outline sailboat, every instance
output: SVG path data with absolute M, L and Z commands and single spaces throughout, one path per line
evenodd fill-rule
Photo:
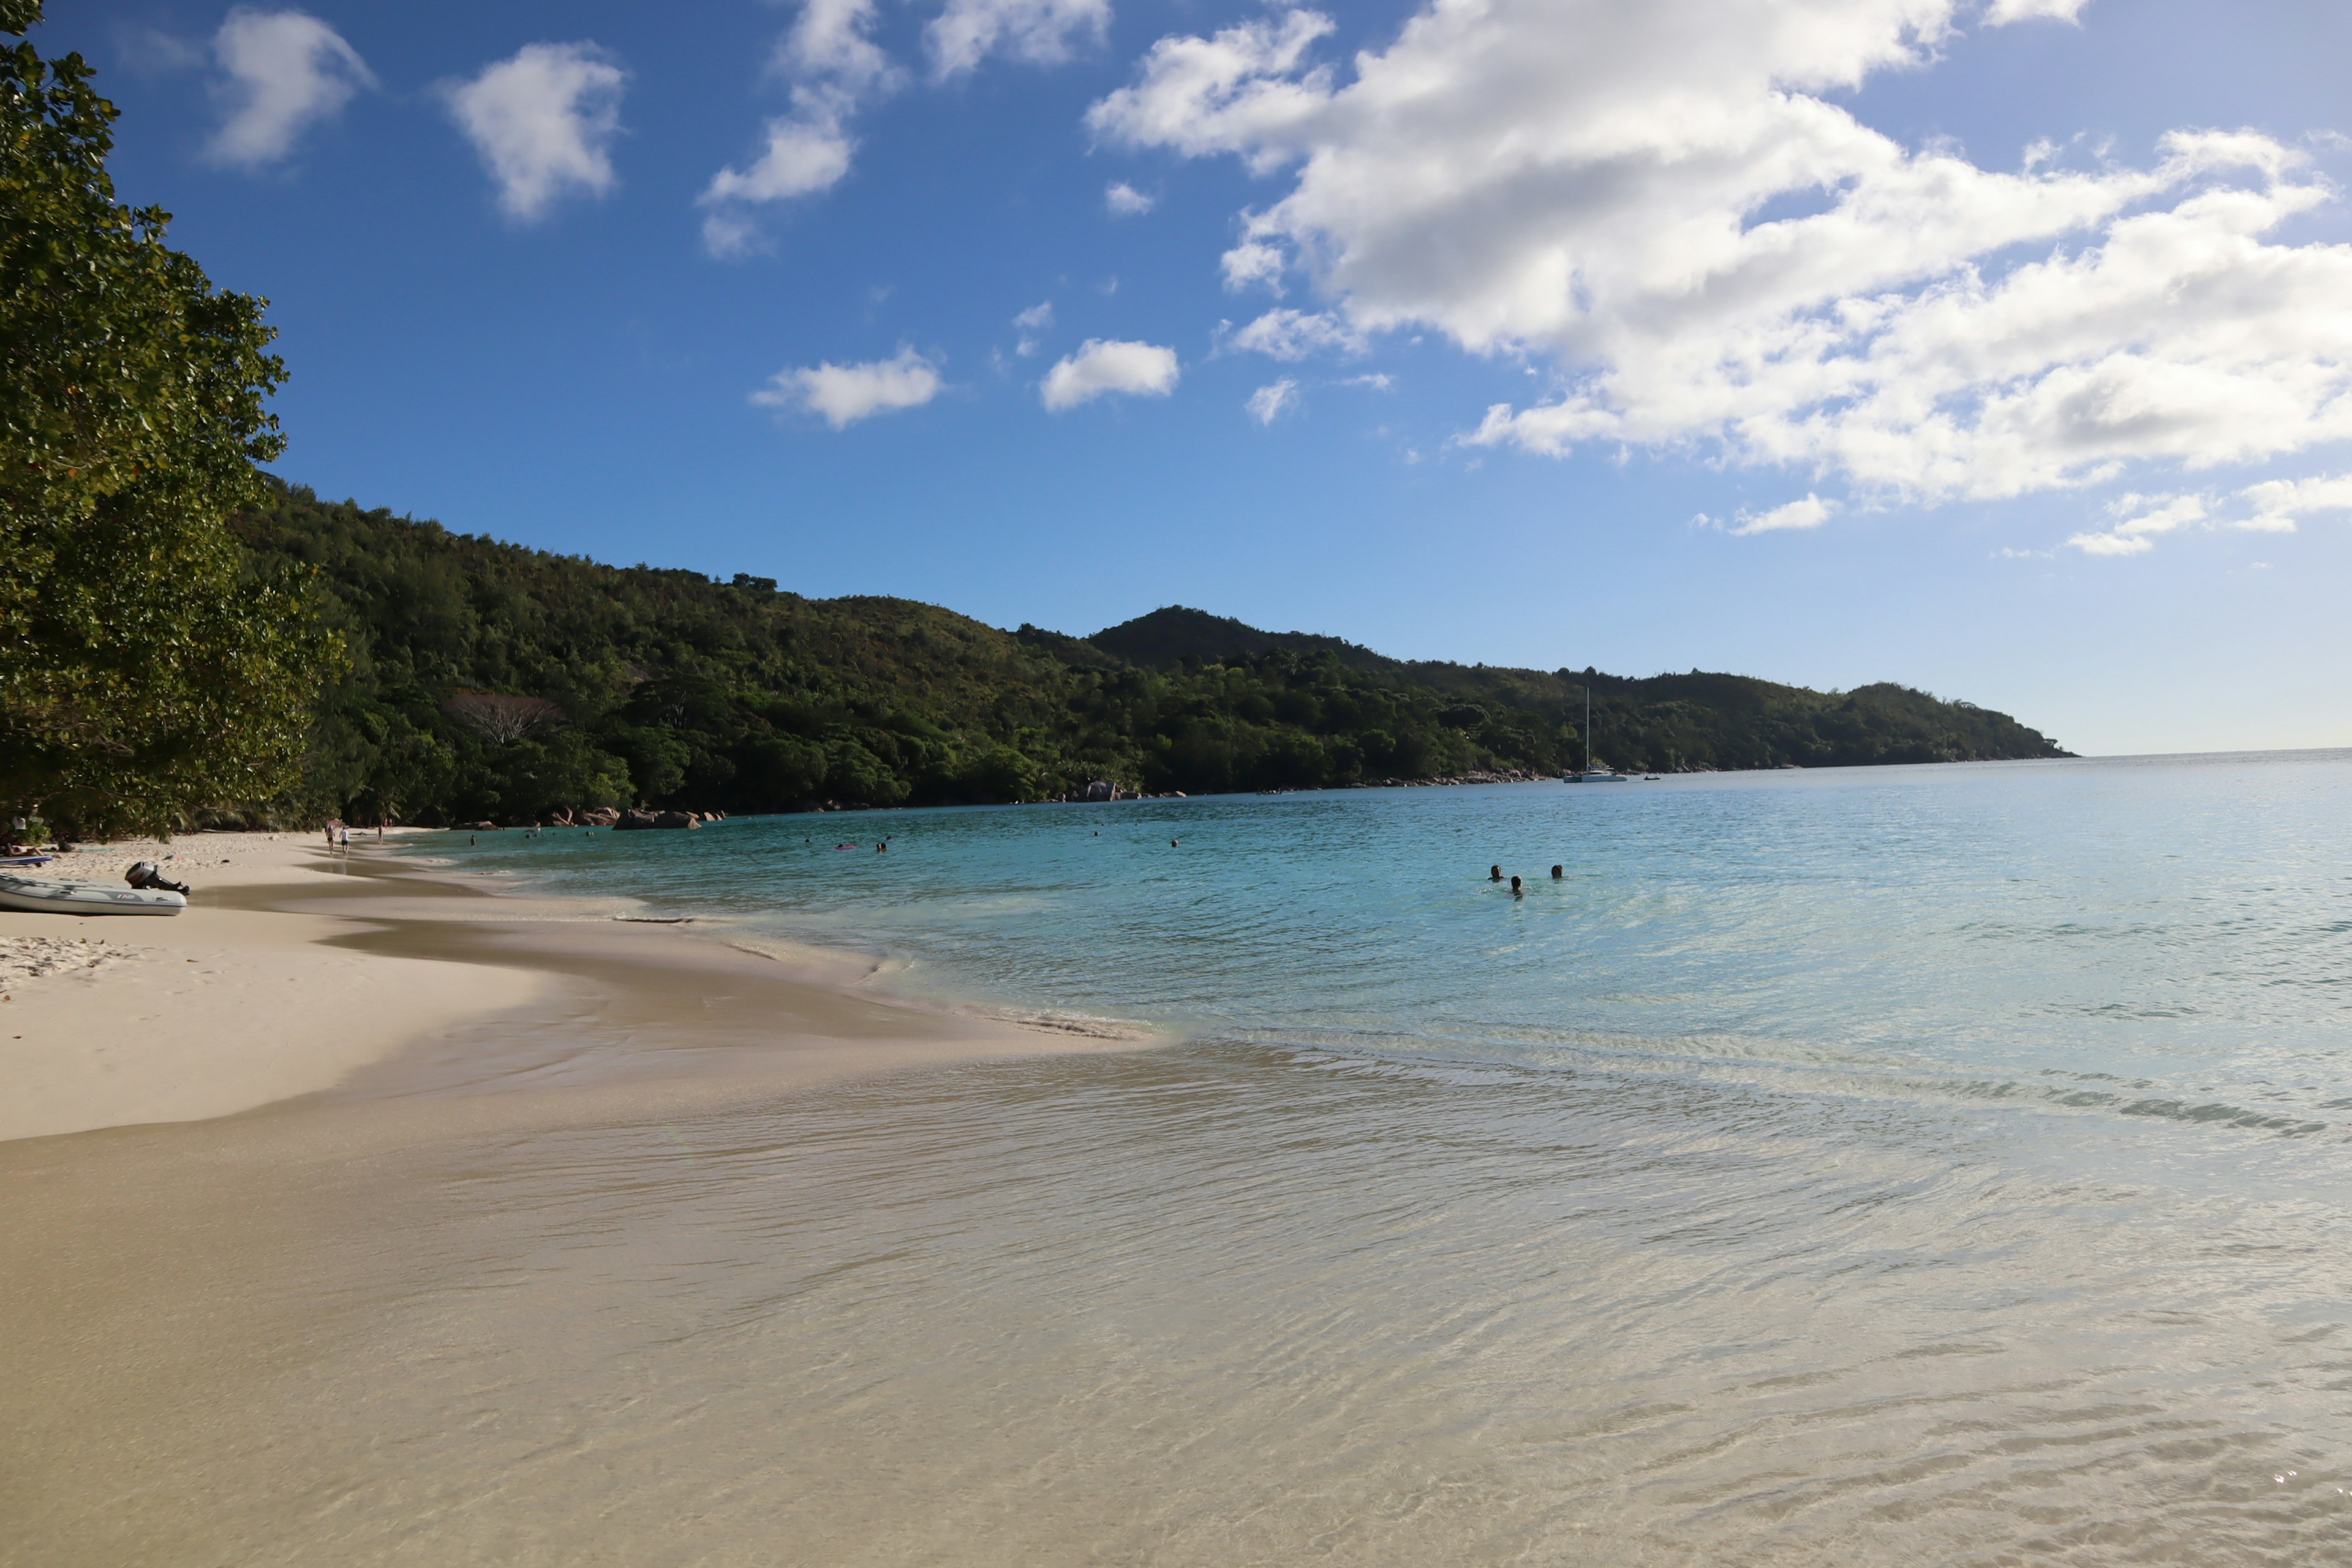
M 1579 783 L 1598 782 L 1628 782 L 1630 775 L 1604 770 L 1596 770 L 1592 763 L 1591 749 L 1591 692 L 1589 683 L 1585 689 L 1585 714 L 1584 731 L 1586 756 L 1584 771 L 1564 775 L 1564 782 Z

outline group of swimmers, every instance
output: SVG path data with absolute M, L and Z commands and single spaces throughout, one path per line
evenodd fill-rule
M 1516 898 L 1524 897 L 1525 891 L 1521 877 L 1512 874 L 1507 879 L 1512 895 Z M 1498 883 L 1505 881 L 1505 875 L 1500 866 L 1496 864 L 1490 867 L 1490 882 Z M 1555 863 L 1550 868 L 1550 879 L 1556 880 L 1564 880 L 1564 865 Z

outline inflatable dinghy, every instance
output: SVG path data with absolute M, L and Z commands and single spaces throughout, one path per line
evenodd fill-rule
M 89 882 L 34 879 L 0 868 L 0 909 L 19 911 L 61 913 L 79 915 L 178 915 L 186 906 L 186 896 L 176 892 L 142 889 Z

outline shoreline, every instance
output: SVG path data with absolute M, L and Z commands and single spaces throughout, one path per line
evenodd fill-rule
M 524 1094 L 573 1098 L 597 1087 L 667 1085 L 671 1095 L 782 1091 L 861 1074 L 985 1058 L 1126 1048 L 1150 1044 L 945 1012 L 852 991 L 869 970 L 849 954 L 760 952 L 671 924 L 627 920 L 635 900 L 566 898 L 495 889 L 390 851 L 427 830 L 398 830 L 394 841 L 359 840 L 342 856 L 305 836 L 213 832 L 85 848 L 35 873 L 111 882 L 132 859 L 154 858 L 195 888 L 186 912 L 173 918 L 0 913 L 0 1076 L 12 1089 L 0 1109 L 0 1142 L 248 1114 L 314 1101 Z

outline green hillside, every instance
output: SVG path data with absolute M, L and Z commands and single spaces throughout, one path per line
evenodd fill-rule
M 257 578 L 311 574 L 326 620 L 351 652 L 349 672 L 321 690 L 302 785 L 267 806 L 277 816 L 522 821 L 572 806 L 637 803 L 736 812 L 1050 798 L 1098 778 L 1156 793 L 1324 787 L 1498 768 L 1554 772 L 1580 760 L 1583 675 L 1392 660 L 1334 638 L 1265 632 L 1191 610 L 1169 608 L 1083 639 L 1027 626 L 1008 634 L 937 606 L 881 597 L 809 600 L 761 578 L 604 564 L 469 536 L 280 487 L 271 506 L 236 523 Z M 2063 755 L 2052 742 L 2005 716 L 1887 684 L 1828 694 L 1722 674 L 1626 679 L 1591 674 L 1595 752 L 1627 769 L 1754 768 Z

